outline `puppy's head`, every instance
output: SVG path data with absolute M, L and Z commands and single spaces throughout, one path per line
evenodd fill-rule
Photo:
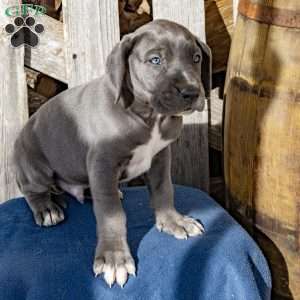
M 107 71 L 116 91 L 116 102 L 118 102 L 123 88 L 125 84 L 138 100 L 143 102 L 158 113 L 166 115 L 172 115 L 190 113 L 196 110 L 200 111 L 203 110 L 206 98 L 209 98 L 211 86 L 211 52 L 208 46 L 198 39 L 184 27 L 172 22 L 164 20 L 156 20 L 140 28 L 134 33 L 125 36 L 119 44 L 117 44 L 109 56 L 107 62 Z M 124 107 L 129 107 L 132 103 L 133 99 L 125 99 Z

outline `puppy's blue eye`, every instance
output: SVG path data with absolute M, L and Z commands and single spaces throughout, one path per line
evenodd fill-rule
M 160 57 L 157 56 L 152 58 L 148 61 L 151 62 L 152 64 L 159 65 L 161 64 L 161 60 Z
M 201 57 L 200 54 L 195 54 L 193 58 L 194 63 L 199 63 L 201 61 Z

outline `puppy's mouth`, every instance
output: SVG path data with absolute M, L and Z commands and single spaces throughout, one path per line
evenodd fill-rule
M 153 96 L 152 101 L 150 101 L 151 105 L 157 112 L 165 115 L 176 116 L 189 115 L 196 111 L 203 111 L 205 107 L 205 98 L 201 95 L 195 99 L 186 97 L 185 99 L 182 95 L 179 95 L 172 90 L 171 91 L 160 93 Z
M 205 106 L 205 99 L 198 98 L 189 108 L 187 108 L 181 112 L 174 114 L 176 116 L 180 116 L 187 115 L 191 114 L 196 111 L 201 112 L 204 110 Z
M 196 110 L 192 109 L 189 109 L 185 110 L 182 112 L 174 114 L 174 116 L 181 116 L 193 114 L 192 113 Z

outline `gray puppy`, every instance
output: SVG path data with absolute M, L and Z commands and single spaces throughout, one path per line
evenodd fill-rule
M 64 220 L 64 214 L 61 203 L 50 198 L 51 186 L 58 186 L 72 194 L 82 201 L 84 188 L 90 187 L 97 224 L 98 243 L 95 251 L 94 272 L 97 276 L 103 272 L 105 281 L 111 286 L 115 281 L 122 287 L 127 280 L 128 274 L 135 275 L 135 266 L 126 239 L 126 219 L 118 193 L 118 184 L 144 174 L 149 188 L 152 205 L 155 211 L 157 228 L 180 239 L 198 235 L 204 231 L 202 225 L 192 218 L 179 214 L 175 209 L 173 203 L 173 190 L 170 173 L 171 158 L 170 153 L 170 144 L 179 137 L 182 126 L 182 114 L 204 109 L 205 98 L 209 97 L 211 82 L 211 53 L 207 45 L 201 42 L 185 28 L 175 23 L 163 20 L 157 20 L 138 29 L 135 33 L 127 35 L 114 48 L 107 59 L 106 72 L 102 77 L 91 82 L 68 90 L 55 97 L 43 106 L 29 120 L 16 141 L 14 157 L 16 166 L 17 181 L 33 213 L 37 225 L 52 226 Z

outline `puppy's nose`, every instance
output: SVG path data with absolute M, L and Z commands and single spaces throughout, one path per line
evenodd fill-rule
M 197 87 L 191 86 L 187 86 L 182 89 L 180 89 L 180 93 L 183 97 L 183 98 L 188 100 L 189 99 L 195 99 L 199 97 L 199 89 Z
M 205 106 L 205 100 L 200 98 L 198 98 L 192 105 L 192 109 L 193 109 L 200 112 L 204 110 Z

